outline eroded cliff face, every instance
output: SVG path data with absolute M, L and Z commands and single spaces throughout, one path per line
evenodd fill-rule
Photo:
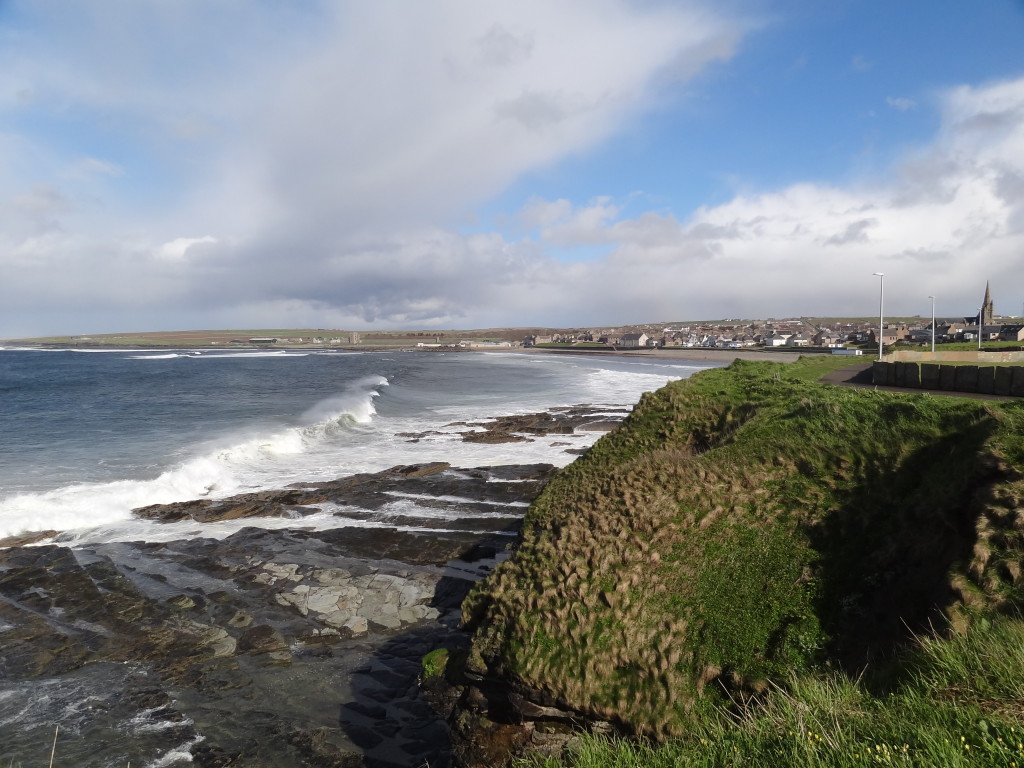
M 1021 574 L 1024 544 L 1024 406 L 844 389 L 817 383 L 812 362 L 784 365 L 738 362 L 728 369 L 708 371 L 644 397 L 627 421 L 554 479 L 528 511 L 518 552 L 471 592 L 464 605 L 464 619 L 474 636 L 464 667 L 448 677 L 464 687 L 455 719 L 465 765 L 499 764 L 499 755 L 538 743 L 557 749 L 554 732 L 583 724 L 661 738 L 679 733 L 708 706 L 759 691 L 790 672 L 826 664 L 856 670 L 868 659 L 885 658 L 915 632 L 967 625 L 974 611 L 1018 605 L 1024 595 Z

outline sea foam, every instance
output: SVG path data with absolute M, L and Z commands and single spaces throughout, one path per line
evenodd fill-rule
M 133 509 L 154 504 L 164 504 L 201 498 L 219 498 L 241 492 L 261 489 L 267 465 L 315 449 L 324 439 L 334 439 L 355 426 L 371 422 L 376 412 L 372 402 L 389 382 L 382 376 L 370 376 L 351 383 L 343 393 L 320 402 L 304 414 L 301 425 L 263 434 L 214 448 L 184 461 L 151 479 L 123 480 L 114 482 L 73 484 L 46 492 L 15 495 L 0 502 L 0 538 L 30 531 L 65 530 L 110 525 L 130 518 Z

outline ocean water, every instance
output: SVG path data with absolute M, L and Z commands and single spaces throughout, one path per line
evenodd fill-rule
M 150 504 L 209 498 L 382 470 L 400 464 L 441 461 L 464 467 L 545 461 L 561 466 L 575 458 L 565 449 L 588 447 L 600 434 L 585 431 L 527 442 L 491 445 L 463 442 L 457 433 L 468 428 L 452 424 L 582 404 L 610 410 L 634 405 L 642 393 L 716 364 L 648 358 L 505 353 L 427 352 L 349 353 L 272 351 L 61 351 L 0 349 L 0 537 L 32 531 L 59 530 L 56 540 L 67 544 L 129 540 L 162 540 L 190 535 L 196 526 L 165 525 L 134 519 L 130 510 Z M 242 525 L 284 526 L 288 520 L 249 520 L 203 527 L 205 536 L 225 536 Z M 353 523 L 327 512 L 303 519 L 303 524 L 334 527 Z M 395 501 L 416 514 L 415 498 Z M 431 433 L 414 443 L 407 433 Z

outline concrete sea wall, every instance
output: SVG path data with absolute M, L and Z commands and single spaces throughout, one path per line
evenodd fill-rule
M 876 361 L 872 365 L 873 383 L 880 386 L 887 386 L 977 393 L 1019 397 L 1024 397 L 1024 365 L 957 365 L 932 362 L 902 361 L 898 360 Z
M 958 350 L 954 351 L 940 350 L 934 353 L 929 350 L 917 349 L 899 349 L 885 355 L 885 361 L 908 362 L 965 362 L 995 364 L 1016 363 L 1024 363 L 1024 350 Z

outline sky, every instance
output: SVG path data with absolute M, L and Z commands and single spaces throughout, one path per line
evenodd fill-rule
M 989 280 L 997 314 L 1024 314 L 1024 0 L 516 0 L 303 0 L 73 0 L 67 3 L 0 0 L 0 338 L 181 329 L 599 327 L 698 319 L 876 315 L 883 288 L 886 314 L 930 316 L 932 299 L 939 317 L 975 314 Z

